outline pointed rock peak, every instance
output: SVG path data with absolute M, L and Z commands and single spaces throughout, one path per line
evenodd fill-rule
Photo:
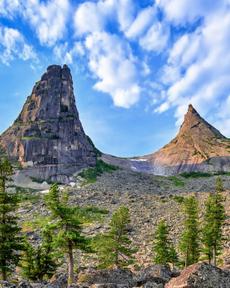
M 221 133 L 204 119 L 200 116 L 200 115 L 194 108 L 192 104 L 189 104 L 187 113 L 185 114 L 183 123 L 182 123 L 178 136 L 180 136 L 186 134 L 199 134 L 201 138 L 202 137 L 209 135 L 209 137 L 225 138 Z
M 188 112 L 192 112 L 192 113 L 196 112 L 197 114 L 197 112 L 194 108 L 192 104 L 189 104 L 188 108 Z
M 1 135 L 0 144 L 8 153 L 12 157 L 18 160 L 25 167 L 34 167 L 34 175 L 31 171 L 33 177 L 37 173 L 38 178 L 45 179 L 52 177 L 56 181 L 59 176 L 60 181 L 71 174 L 85 167 L 94 166 L 96 162 L 96 156 L 94 147 L 90 140 L 84 132 L 75 103 L 75 99 L 71 72 L 67 65 L 62 66 L 58 65 L 51 65 L 34 86 L 31 94 L 27 99 L 18 118 L 11 127 Z M 37 172 L 41 168 L 42 173 Z
M 201 117 L 197 111 L 195 109 L 192 104 L 189 104 L 187 112 L 185 115 L 185 117 L 188 116 L 194 115 L 200 117 L 201 119 Z

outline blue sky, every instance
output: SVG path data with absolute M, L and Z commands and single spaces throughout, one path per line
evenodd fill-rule
M 19 113 L 26 98 L 31 92 L 34 82 L 38 80 L 48 65 L 67 63 L 71 69 L 74 81 L 76 100 L 82 123 L 86 132 L 92 139 L 97 147 L 105 152 L 121 156 L 143 155 L 155 151 L 169 141 L 176 133 L 190 102 L 201 114 L 229 138 L 230 131 L 230 0 L 158 0 L 154 1 L 144 0 L 103 0 L 85 1 L 63 0 L 0 0 L 0 133 L 12 123 Z

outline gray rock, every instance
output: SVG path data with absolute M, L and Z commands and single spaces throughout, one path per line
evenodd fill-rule
M 0 287 L 3 288 L 16 288 L 16 285 L 14 284 L 12 284 L 7 281 L 0 281 Z
M 140 286 L 151 282 L 153 286 L 153 283 L 158 284 L 164 284 L 167 282 L 175 275 L 168 267 L 160 265 L 154 265 L 144 269 L 139 272 L 135 279 L 137 283 L 138 286 Z
M 97 285 L 99 285 L 99 287 L 119 287 L 122 288 L 127 287 L 127 288 L 135 286 L 135 282 L 133 278 L 133 275 L 131 271 L 122 269 L 106 270 L 98 270 L 90 269 L 88 270 L 80 273 L 78 277 L 79 281 L 78 284 Z M 98 287 L 98 286 L 92 286 L 94 287 Z M 107 285 L 108 286 L 103 286 L 103 285 Z
M 19 161 L 24 168 L 28 168 L 22 172 L 37 179 L 56 181 L 63 183 L 68 182 L 70 177 L 77 171 L 89 166 L 94 166 L 96 162 L 96 152 L 91 140 L 86 135 L 81 124 L 75 102 L 72 78 L 69 68 L 65 65 L 63 67 L 56 65 L 47 67 L 47 71 L 35 85 L 30 96 L 27 99 L 19 116 L 11 127 L 2 134 L 0 138 L 0 144 L 7 152 L 11 158 Z
M 17 288 L 32 288 L 31 284 L 29 282 L 25 281 L 21 281 L 17 286 Z
M 230 286 L 230 271 L 225 271 L 213 266 L 206 263 L 197 263 L 199 264 L 194 264 L 188 267 L 184 270 L 182 271 L 180 276 L 177 277 L 170 280 L 170 282 L 165 285 L 165 288 L 177 288 L 181 287 L 192 288 L 229 288 Z

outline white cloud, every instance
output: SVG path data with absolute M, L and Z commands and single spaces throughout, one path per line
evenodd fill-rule
M 76 33 L 80 35 L 91 32 L 103 30 L 105 25 L 105 16 L 107 17 L 107 15 L 103 15 L 104 14 L 105 2 L 99 1 L 98 3 L 88 2 L 86 2 L 80 5 L 79 6 L 75 13 L 74 20 L 76 31 Z
M 221 8 L 222 4 L 227 1 L 223 0 L 216 1 L 210 0 L 160 0 L 156 0 L 156 4 L 164 11 L 168 20 L 174 23 L 182 26 L 186 23 L 192 22 L 200 17 L 202 17 L 208 15 L 212 11 L 216 11 L 220 6 Z
M 136 10 L 133 0 L 101 0 L 94 2 L 86 1 L 78 6 L 74 16 L 74 22 L 77 35 L 83 35 L 89 33 L 97 32 L 101 32 L 106 30 L 106 25 L 111 22 L 112 24 L 116 21 L 121 31 L 126 31 L 132 23 L 134 19 L 134 15 Z
M 136 10 L 135 1 L 131 0 L 114 0 L 117 17 L 120 28 L 121 31 L 125 32 L 130 26 L 133 22 L 135 18 L 135 14 Z
M 0 26 L 0 59 L 4 64 L 9 65 L 10 62 L 16 57 L 17 57 L 23 60 L 27 60 L 31 59 L 36 60 L 37 58 L 36 53 L 34 52 L 32 47 L 26 43 L 24 38 L 20 32 L 18 30 L 6 27 Z
M 138 14 L 135 19 L 129 27 L 125 34 L 128 38 L 135 38 L 142 35 L 145 31 L 151 24 L 156 16 L 156 11 L 154 6 L 151 6 L 141 10 Z
M 140 38 L 139 42 L 142 48 L 148 51 L 151 51 L 159 53 L 162 52 L 165 47 L 167 47 L 169 36 L 169 30 L 168 26 L 160 22 L 155 22 L 149 29 L 146 34 L 142 37 Z
M 94 87 L 98 90 L 110 94 L 115 105 L 121 107 L 128 108 L 134 104 L 139 100 L 141 88 L 138 83 L 138 73 L 135 61 L 131 52 L 128 44 L 115 35 L 112 35 L 104 32 L 102 33 L 95 33 L 88 36 L 85 44 L 89 54 L 89 67 L 98 80 Z
M 41 43 L 50 46 L 54 45 L 57 41 L 63 38 L 65 32 L 68 15 L 70 5 L 68 0 L 50 0 L 46 2 L 41 2 L 38 0 L 25 0 L 27 1 L 22 1 L 21 12 L 26 20 L 30 23 L 35 30 L 38 37 Z
M 0 15 L 5 16 L 3 17 L 13 18 L 14 14 L 20 6 L 20 0 L 1 0 L 0 3 Z
M 223 8 L 208 15 L 204 14 L 204 23 L 193 32 L 182 36 L 175 42 L 169 54 L 168 61 L 162 72 L 161 79 L 170 78 L 167 73 L 170 69 L 178 72 L 177 77 L 168 81 L 168 87 L 165 92 L 167 98 L 157 109 L 158 112 L 162 112 L 173 106 L 176 107 L 176 113 L 177 123 L 180 124 L 186 111 L 188 103 L 192 103 L 204 116 L 213 110 L 213 106 L 217 108 L 217 102 L 220 106 L 225 102 L 230 90 L 230 83 L 229 79 L 230 71 L 230 67 L 228 64 L 230 60 L 230 29 L 230 9 L 223 6 Z M 218 118 L 217 111 L 215 117 L 216 120 Z M 230 117 L 225 116 L 225 120 Z
M 85 55 L 85 49 L 83 45 L 80 41 L 75 41 L 72 48 L 69 48 L 69 46 L 67 42 L 55 46 L 53 50 L 54 54 L 59 61 L 64 64 L 71 64 L 74 62 L 74 58 L 77 57 L 81 57 Z
M 12 18 L 16 15 L 24 18 L 31 26 L 35 31 L 40 42 L 42 44 L 50 46 L 54 45 L 57 41 L 63 38 L 66 29 L 66 25 L 68 18 L 70 7 L 69 0 L 50 0 L 46 1 L 34 0 L 0 0 L 0 15 L 7 18 Z

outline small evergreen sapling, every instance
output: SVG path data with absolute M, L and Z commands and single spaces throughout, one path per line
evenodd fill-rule
M 216 267 L 216 260 L 217 256 L 221 253 L 223 237 L 222 228 L 226 217 L 224 205 L 224 199 L 222 194 L 223 190 L 223 186 L 221 178 L 218 177 L 216 181 L 216 192 L 208 195 L 209 196 L 205 204 L 204 225 L 203 224 L 202 234 L 203 252 L 210 264 L 212 261 Z
M 87 252 L 92 252 L 91 245 L 91 239 L 87 237 L 82 234 L 83 226 L 84 222 L 92 222 L 99 219 L 107 212 L 103 210 L 98 209 L 95 207 L 90 207 L 70 206 L 68 203 L 68 195 L 64 193 L 61 194 L 57 184 L 52 185 L 46 198 L 46 204 L 50 211 L 53 222 L 52 226 L 54 235 L 54 241 L 57 248 L 61 250 L 67 256 L 68 262 L 68 284 L 71 285 L 74 281 L 74 250 L 79 250 Z
M 57 256 L 55 253 L 53 245 L 53 239 L 52 235 L 51 230 L 45 228 L 42 232 L 42 243 L 36 247 L 32 245 L 27 241 L 25 241 L 25 249 L 21 264 L 23 273 L 21 274 L 27 278 L 33 280 L 39 280 L 41 281 L 45 279 L 43 278 L 50 279 L 55 272 L 57 268 Z
M 199 226 L 198 215 L 198 203 L 197 199 L 193 196 L 186 198 L 184 202 L 184 211 L 185 215 L 184 228 L 180 241 L 179 247 L 184 259 L 184 263 L 185 267 L 192 264 L 197 262 L 199 258 L 200 252 Z
M 0 268 L 1 276 L 3 280 L 7 280 L 8 274 L 12 272 L 17 265 L 19 261 L 20 257 L 20 252 L 22 249 L 22 240 L 19 234 L 20 233 L 20 229 L 17 222 L 17 218 L 16 214 L 17 206 L 19 199 L 15 193 L 11 192 L 7 189 L 7 182 L 10 181 L 10 177 L 13 173 L 13 169 L 10 163 L 7 159 L 1 159 L 0 162 Z
M 161 220 L 158 225 L 155 232 L 155 238 L 153 242 L 154 262 L 154 263 L 158 264 L 167 265 L 170 263 L 174 265 L 178 260 L 177 254 L 172 242 L 169 239 L 169 229 L 167 224 L 165 220 Z
M 129 208 L 122 206 L 113 214 L 109 226 L 109 232 L 101 235 L 97 236 L 94 243 L 94 247 L 99 257 L 99 263 L 100 261 L 99 267 L 103 268 L 107 268 L 113 266 L 120 268 L 125 267 L 134 262 L 133 254 L 137 251 L 133 246 L 132 248 L 132 243 L 129 237 L 128 232 L 130 223 L 130 219 Z

